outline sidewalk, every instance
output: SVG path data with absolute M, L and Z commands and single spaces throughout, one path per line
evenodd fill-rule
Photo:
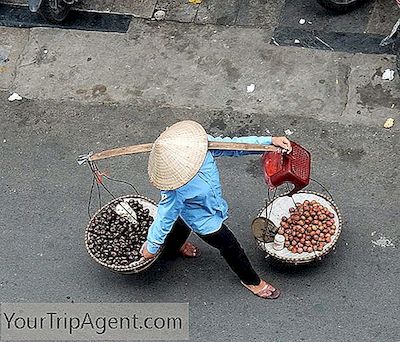
M 230 25 L 252 26 L 259 27 L 271 27 L 278 24 L 279 16 L 285 1 L 283 0 L 266 0 L 262 3 L 254 0 L 230 0 L 222 2 L 215 0 L 209 0 L 196 4 L 190 3 L 186 0 L 138 0 L 134 1 L 128 0 L 80 0 L 73 8 L 83 11 L 103 13 L 128 14 L 138 18 L 149 19 L 153 17 L 153 13 L 158 10 L 162 10 L 166 12 L 165 20 L 186 23 L 207 24 Z M 27 6 L 27 0 L 1 0 L 0 3 Z
M 105 13 L 125 14 L 144 19 L 151 19 L 156 9 L 165 11 L 167 21 L 173 21 L 187 23 L 225 25 L 271 28 L 279 25 L 286 26 L 297 25 L 300 18 L 305 18 L 325 31 L 360 32 L 366 32 L 374 34 L 386 35 L 390 31 L 392 26 L 399 16 L 394 3 L 386 0 L 379 0 L 371 1 L 365 6 L 355 12 L 340 16 L 332 15 L 314 1 L 304 0 L 266 0 L 262 1 L 250 0 L 228 0 L 223 2 L 216 0 L 202 0 L 200 4 L 193 4 L 186 0 L 81 0 L 73 7 L 82 11 Z M 0 0 L 0 3 L 27 6 L 27 0 Z M 309 29 L 315 29 L 311 25 Z
M 231 110 L 233 117 L 236 112 L 252 113 L 257 112 L 279 116 L 284 114 L 335 122 L 381 126 L 387 117 L 397 118 L 400 104 L 400 90 L 396 85 L 399 80 L 383 81 L 380 77 L 386 68 L 394 69 L 394 56 L 358 54 L 351 54 L 292 47 L 279 47 L 269 44 L 273 29 L 263 29 L 217 26 L 201 26 L 169 22 L 159 23 L 137 19 L 132 21 L 128 34 L 105 33 L 39 28 L 29 30 L 0 28 L 0 46 L 11 48 L 10 59 L 0 81 L 1 89 L 19 93 L 23 97 L 38 99 L 69 100 L 85 103 L 153 103 L 159 106 L 196 109 Z M 255 84 L 255 91 L 247 94 L 246 86 Z

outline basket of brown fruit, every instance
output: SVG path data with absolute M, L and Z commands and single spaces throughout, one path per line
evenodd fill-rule
M 138 273 L 148 268 L 156 260 L 160 253 L 154 258 L 150 260 L 143 258 L 140 253 L 140 249 L 147 237 L 148 230 L 155 217 L 157 209 L 156 203 L 152 200 L 140 195 L 129 195 L 114 199 L 99 210 L 95 214 L 91 219 L 86 229 L 85 236 L 85 242 L 86 248 L 90 256 L 99 264 L 115 272 L 126 274 Z
M 342 228 L 342 220 L 338 209 L 332 199 L 321 194 L 305 191 L 296 193 L 292 196 L 283 195 L 275 198 L 270 202 L 266 208 L 261 209 L 256 220 L 264 220 L 269 223 L 267 228 L 269 235 L 255 234 L 253 228 L 257 246 L 272 257 L 283 262 L 295 264 L 299 264 L 308 263 L 320 259 L 331 251 L 334 247 L 340 235 Z M 272 236 L 275 234 L 280 234 L 282 244 L 281 248 L 277 248 L 277 239 Z M 270 238 L 262 238 L 266 236 Z

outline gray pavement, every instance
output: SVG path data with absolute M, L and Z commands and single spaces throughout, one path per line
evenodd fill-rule
M 76 8 L 87 11 L 105 12 L 125 14 L 130 14 L 136 17 L 147 18 L 151 18 L 153 14 L 157 0 L 140 0 L 136 1 L 124 0 L 115 0 L 97 1 L 83 0 L 77 4 Z
M 397 341 L 399 337 L 398 230 L 398 135 L 379 127 L 355 126 L 284 115 L 277 117 L 258 112 L 250 116 L 238 112 L 234 121 L 230 119 L 230 111 L 196 110 L 133 105 L 95 105 L 45 100 L 25 100 L 21 103 L 6 103 L 7 93 L 2 93 L 2 117 L 0 131 L 6 142 L 2 143 L 1 208 L 1 300 L 29 302 L 190 302 L 191 341 L 257 340 L 268 341 Z M 265 277 L 283 289 L 283 298 L 275 302 L 259 300 L 243 288 L 215 251 L 200 242 L 203 254 L 198 260 L 162 261 L 146 273 L 133 276 L 121 276 L 102 269 L 91 261 L 83 246 L 84 228 L 88 219 L 86 211 L 90 178 L 88 168 L 75 164 L 77 154 L 93 149 L 97 150 L 153 140 L 164 127 L 178 120 L 187 118 L 198 120 L 213 134 L 263 134 L 266 127 L 278 136 L 289 126 L 295 133 L 291 138 L 307 146 L 313 154 L 313 176 L 327 186 L 334 196 L 344 218 L 344 229 L 336 251 L 319 264 L 305 267 L 286 268 L 274 263 L 256 248 L 248 226 L 264 201 L 266 189 L 257 157 L 221 158 L 219 163 L 225 196 L 231 206 L 229 224 L 243 245 L 255 267 Z M 114 176 L 133 182 L 142 194 L 158 199 L 157 191 L 148 184 L 146 176 L 146 155 L 105 161 L 99 165 Z M 392 240 L 396 247 L 378 247 L 371 243 L 383 236 Z M 115 188 L 120 195 L 130 190 Z
M 0 302 L 190 302 L 190 335 L 192 341 L 400 341 L 398 264 L 400 237 L 398 229 L 399 181 L 398 169 L 400 88 L 398 75 L 393 81 L 383 81 L 381 77 L 385 68 L 394 68 L 394 57 L 390 55 L 351 54 L 291 47 L 277 47 L 269 43 L 281 14 L 294 2 L 279 3 L 276 15 L 260 16 L 264 24 L 247 27 L 147 21 L 136 17 L 126 34 L 91 32 L 46 28 L 24 29 L 0 27 L 0 55 L 8 54 L 8 61 L 0 61 L 0 202 Z M 283 134 L 287 128 L 295 133 L 288 137 L 306 146 L 313 154 L 313 176 L 328 187 L 344 216 L 344 228 L 336 250 L 318 264 L 299 267 L 285 267 L 271 260 L 255 247 L 249 225 L 264 203 L 266 188 L 257 157 L 222 158 L 218 160 L 225 197 L 230 205 L 229 223 L 259 273 L 284 291 L 279 301 L 261 301 L 243 288 L 215 251 L 194 237 L 204 252 L 200 259 L 160 260 L 149 272 L 131 276 L 113 274 L 93 263 L 84 249 L 83 236 L 88 219 L 87 204 L 91 180 L 88 168 L 76 164 L 76 156 L 84 152 L 153 141 L 165 127 L 181 119 L 193 119 L 202 123 L 208 132 L 215 135 Z M 99 167 L 110 171 L 112 176 L 132 182 L 145 195 L 158 200 L 158 192 L 148 184 L 145 155 L 102 161 Z M 372 14 L 355 29 L 377 27 L 380 16 L 375 9 L 383 3 L 378 1 L 369 9 Z M 388 238 L 395 247 L 384 247 L 373 244 L 380 238 Z M 23 97 L 22 101 L 8 102 L 7 97 L 15 91 Z M 389 130 L 382 128 L 387 117 L 395 118 L 395 125 Z M 129 193 L 129 189 L 109 184 L 117 195 Z M 255 83 L 255 92 L 248 94 L 245 87 Z M 218 11 L 211 1 L 203 4 Z M 177 6 L 159 2 L 153 6 Z M 246 21 L 246 15 L 235 19 Z
M 365 6 L 349 14 L 337 16 L 327 11 L 314 1 L 306 0 L 265 0 L 261 2 L 253 0 L 231 0 L 222 2 L 215 0 L 203 1 L 199 4 L 192 4 L 187 1 L 177 0 L 142 0 L 138 1 L 120 0 L 81 0 L 73 7 L 81 11 L 105 13 L 127 14 L 144 19 L 150 19 L 155 11 L 160 9 L 166 12 L 166 20 L 187 23 L 225 25 L 269 28 L 278 25 L 299 27 L 298 23 L 299 19 L 303 18 L 312 23 L 300 27 L 306 30 L 317 30 L 347 32 L 365 32 L 375 34 L 386 35 L 398 17 L 398 11 L 393 1 L 377 0 L 367 2 Z M 27 6 L 27 0 L 1 0 L 0 4 L 13 4 L 21 6 Z
M 43 28 L 32 29 L 20 39 L 26 43 L 20 57 L 14 60 L 18 69 L 8 84 L 9 88 L 28 98 L 73 100 L 88 103 L 109 103 L 156 102 L 160 106 L 174 106 L 188 108 L 228 109 L 245 113 L 262 112 L 274 115 L 290 114 L 300 117 L 308 116 L 333 122 L 356 123 L 362 120 L 378 126 L 389 116 L 395 116 L 398 112 L 400 93 L 394 82 L 381 80 L 382 72 L 388 68 L 394 68 L 394 56 L 352 54 L 285 47 L 277 47 L 268 43 L 272 34 L 271 29 L 261 29 L 214 26 L 197 26 L 173 23 L 162 24 L 137 20 L 132 23 L 128 34 L 117 34 L 71 31 Z M 252 83 L 257 87 L 251 95 L 246 92 L 246 86 Z M 375 105 L 375 94 L 381 99 Z M 67 40 L 69 49 L 64 48 Z M 99 48 L 99 40 L 104 48 Z

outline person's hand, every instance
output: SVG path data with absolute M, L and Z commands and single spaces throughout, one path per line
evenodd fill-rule
M 272 137 L 272 144 L 275 146 L 283 148 L 283 149 L 288 151 L 289 154 L 292 150 L 291 144 L 289 140 L 285 137 Z
M 155 257 L 157 255 L 155 254 L 150 253 L 147 249 L 147 240 L 142 246 L 140 250 L 140 254 L 146 259 L 151 259 Z

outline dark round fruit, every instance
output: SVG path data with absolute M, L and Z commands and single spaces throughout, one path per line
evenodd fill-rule
M 139 251 L 141 247 L 146 240 L 148 230 L 154 220 L 149 214 L 149 209 L 142 207 L 144 206 L 135 200 L 129 200 L 129 204 L 135 212 L 137 217 L 137 222 L 133 223 L 124 217 L 120 216 L 115 212 L 116 203 L 103 210 L 94 218 L 89 226 L 88 230 L 87 247 L 97 259 L 106 264 L 112 266 L 126 266 L 130 263 L 141 259 L 141 255 Z

